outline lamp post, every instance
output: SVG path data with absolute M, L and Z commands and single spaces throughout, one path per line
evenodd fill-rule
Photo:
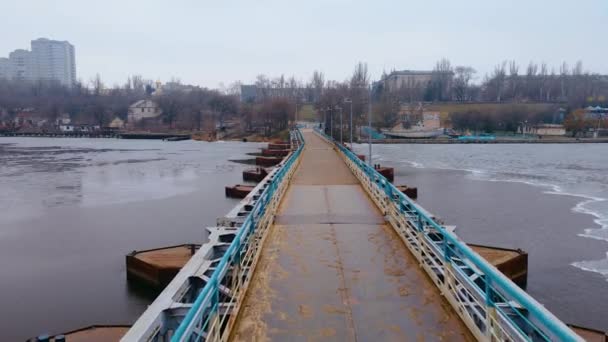
M 331 107 L 328 107 L 327 110 L 329 111 L 330 117 L 330 134 L 333 141 L 333 127 L 334 129 L 333 122 L 333 112 Z
M 344 103 L 349 103 L 350 105 L 350 123 L 349 127 L 350 131 L 350 143 L 351 151 L 353 148 L 353 124 L 352 120 L 353 118 L 352 103 L 352 99 L 348 98 L 347 98 L 345 100 L 344 98 Z
M 323 111 L 323 109 L 318 109 L 319 113 L 323 113 L 323 121 L 319 120 L 320 121 L 319 124 L 319 128 L 323 127 L 323 131 L 324 130 L 325 120 L 325 115 Z M 321 119 L 320 116 L 319 119 Z M 322 121 L 322 126 L 321 124 Z
M 370 168 L 373 164 L 372 163 L 372 132 L 371 128 L 372 116 L 372 86 L 370 83 L 369 90 L 369 99 L 368 120 L 368 134 L 369 162 Z
M 336 109 L 338 109 L 340 113 L 340 142 L 342 145 L 343 141 L 343 122 L 342 107 L 338 106 L 336 106 Z

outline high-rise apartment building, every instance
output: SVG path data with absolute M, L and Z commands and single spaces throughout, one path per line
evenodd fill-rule
M 20 49 L 11 52 L 8 59 L 4 58 L 0 58 L 0 78 L 3 78 L 26 81 L 57 81 L 66 86 L 71 87 L 76 81 L 75 51 L 73 45 L 66 41 L 57 41 L 44 38 L 42 38 L 31 41 L 31 51 Z
M 9 72 L 10 78 L 17 80 L 24 81 L 31 81 L 35 79 L 33 73 L 33 69 L 31 52 L 23 49 L 19 49 L 14 51 L 9 54 Z
M 67 86 L 72 86 L 76 81 L 76 74 L 74 46 L 66 41 L 62 41 L 50 40 L 45 38 L 41 38 L 36 40 L 31 41 L 31 48 L 33 72 L 36 80 L 55 80 Z
M 4 78 L 5 79 L 10 78 L 9 74 L 10 72 L 10 60 L 7 58 L 0 57 L 0 79 Z

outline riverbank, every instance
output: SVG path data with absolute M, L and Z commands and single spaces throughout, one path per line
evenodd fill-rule
M 579 138 L 557 137 L 545 137 L 541 139 L 535 138 L 505 138 L 497 137 L 493 140 L 460 140 L 452 138 L 440 138 L 418 139 L 378 139 L 372 140 L 372 144 L 570 144 L 593 143 L 608 143 L 608 138 Z M 360 141 L 364 144 L 364 139 Z
M 545 145 L 530 149 L 528 145 L 472 145 L 468 146 L 378 145 L 374 147 L 374 163 L 395 167 L 395 184 L 405 184 L 418 187 L 418 200 L 425 208 L 444 220 L 447 225 L 457 225 L 457 234 L 467 242 L 522 249 L 529 253 L 529 274 L 527 292 L 566 322 L 602 330 L 608 329 L 608 304 L 597 298 L 608 298 L 608 288 L 601 267 L 606 259 L 607 241 L 601 238 L 606 230 L 601 227 L 608 185 L 605 169 L 608 165 L 598 154 L 603 150 L 600 145 Z M 580 263 L 586 261 L 601 264 L 591 272 L 583 270 Z M 356 145 L 354 149 L 361 153 L 367 151 L 366 145 Z
M 143 140 L 164 140 L 171 141 L 192 140 L 209 142 L 218 141 L 262 142 L 270 142 L 285 141 L 288 137 L 288 131 L 284 130 L 276 133 L 270 136 L 266 136 L 259 134 L 246 134 L 228 135 L 224 137 L 219 137 L 215 134 L 207 132 L 182 132 L 176 133 L 166 132 L 162 133 L 158 132 L 142 132 L 120 131 L 103 131 L 81 132 L 0 132 L 0 137 L 27 138 L 95 138 L 118 139 Z

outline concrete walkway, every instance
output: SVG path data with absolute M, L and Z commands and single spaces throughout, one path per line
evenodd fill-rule
M 466 328 L 424 273 L 374 205 L 340 157 L 328 144 L 311 131 L 304 131 L 306 145 L 300 164 L 264 246 L 263 252 L 240 315 L 235 326 L 233 340 L 241 341 L 285 340 L 294 341 L 334 340 L 345 341 L 473 340 Z

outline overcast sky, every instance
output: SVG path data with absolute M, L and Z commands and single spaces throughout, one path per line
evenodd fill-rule
M 506 1 L 484 0 L 394 0 L 353 1 L 339 0 L 217 0 L 213 1 L 199 0 L 105 0 L 99 1 L 77 0 L 3 0 L 0 12 L 0 56 L 7 56 L 11 50 L 30 47 L 30 40 L 41 37 L 69 41 L 75 45 L 78 77 L 86 83 L 98 72 L 108 85 L 124 82 L 129 74 L 141 74 L 146 78 L 164 81 L 176 77 L 187 83 L 213 87 L 239 80 L 249 84 L 260 72 L 272 76 L 284 74 L 307 80 L 315 69 L 323 71 L 329 79 L 346 80 L 357 61 L 367 62 L 373 78 L 378 78 L 383 70 L 402 69 L 431 69 L 436 60 L 446 56 L 455 65 L 469 65 L 478 69 L 478 80 L 502 60 L 513 59 L 522 65 L 522 72 L 529 60 L 544 61 L 556 67 L 564 60 L 571 64 L 583 59 L 585 70 L 608 74 L 608 0 L 551 1 L 547 0 L 516 0 Z

